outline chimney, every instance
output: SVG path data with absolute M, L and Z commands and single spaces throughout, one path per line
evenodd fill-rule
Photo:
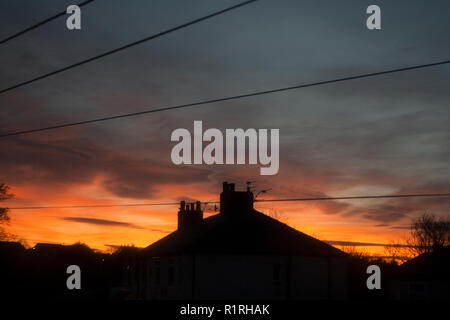
M 200 200 L 195 203 L 190 203 L 188 204 L 184 201 L 180 201 L 180 208 L 178 214 L 178 230 L 185 230 L 201 222 L 203 218 L 203 212 L 201 209 L 201 204 Z
M 223 182 L 223 190 L 220 196 L 220 213 L 227 215 L 239 215 L 253 212 L 253 205 L 254 197 L 252 192 L 248 189 L 245 191 L 235 191 L 235 184 L 233 183 L 228 184 L 227 182 Z

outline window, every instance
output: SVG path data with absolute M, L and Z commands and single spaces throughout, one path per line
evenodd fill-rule
M 174 260 L 172 259 L 169 260 L 168 278 L 168 285 L 170 286 L 174 285 L 175 275 L 175 271 Z
M 276 281 L 280 281 L 281 279 L 281 271 L 282 265 L 277 263 L 273 265 L 273 280 Z
M 154 284 L 159 285 L 160 283 L 160 267 L 155 267 L 154 270 Z
M 151 263 L 148 263 L 148 279 L 149 285 L 152 278 L 152 274 L 153 276 L 152 271 L 153 271 L 151 265 Z
M 182 282 L 182 272 L 181 263 L 179 263 L 178 268 L 178 284 L 180 285 Z
M 174 284 L 175 271 L 175 267 L 172 265 L 173 266 L 169 266 L 168 279 L 168 285 L 171 286 Z
M 159 285 L 160 283 L 160 261 L 159 257 L 153 257 L 153 266 L 154 264 L 152 275 L 153 273 L 153 282 L 155 285 Z
M 272 274 L 273 284 L 274 296 L 277 297 L 281 297 L 282 295 L 282 273 L 282 264 L 276 263 L 277 264 L 273 264 L 273 276 Z

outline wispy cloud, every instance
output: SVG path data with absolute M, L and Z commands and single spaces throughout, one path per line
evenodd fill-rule
M 63 220 L 75 222 L 91 224 L 105 226 L 110 226 L 125 227 L 139 229 L 144 229 L 143 227 L 130 223 L 111 220 L 93 218 L 77 217 L 62 217 L 61 219 Z
M 388 246 L 393 247 L 408 247 L 408 245 L 400 244 L 387 244 L 379 243 L 361 242 L 345 241 L 341 241 L 325 240 L 325 242 L 331 245 L 346 246 L 352 246 L 359 247 L 357 246 L 370 247 L 384 247 Z

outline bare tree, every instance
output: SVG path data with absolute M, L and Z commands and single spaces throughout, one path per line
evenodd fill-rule
M 441 248 L 450 244 L 450 220 L 448 219 L 438 218 L 432 214 L 424 213 L 423 215 L 412 223 L 411 230 L 411 235 L 407 242 L 414 255 L 417 255 L 429 252 L 433 252 Z
M 352 245 L 341 245 L 340 248 L 340 250 L 346 253 L 350 256 L 354 258 L 356 258 L 362 260 L 366 259 L 366 260 L 370 258 L 370 254 L 367 251 L 358 249 L 356 246 Z
M 10 218 L 8 214 L 9 210 L 10 209 L 6 208 L 0 207 L 0 236 L 0 240 L 9 240 L 14 237 L 11 236 L 13 235 L 8 234 L 1 226 L 3 224 L 8 224 L 10 220 Z M 13 197 L 13 194 L 9 193 L 10 188 L 4 183 L 0 183 L 0 201 L 8 200 L 9 199 Z
M 390 241 L 389 244 L 388 244 L 384 246 L 384 250 L 386 257 L 388 257 L 393 261 L 399 262 L 400 261 L 405 261 L 410 259 L 414 257 L 416 254 L 412 252 L 411 247 L 407 244 L 408 240 L 404 240 L 402 241 Z

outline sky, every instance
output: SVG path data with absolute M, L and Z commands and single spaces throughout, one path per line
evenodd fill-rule
M 183 199 L 209 201 L 218 199 L 222 181 L 236 182 L 238 189 L 244 189 L 246 181 L 252 181 L 256 190 L 271 189 L 263 198 L 278 198 L 450 192 L 450 65 L 435 67 L 302 89 L 111 121 L 0 139 L 0 181 L 8 184 L 15 196 L 3 205 L 10 207 L 175 202 Z M 3 133 L 230 96 L 300 84 L 449 60 L 450 3 L 445 1 L 376 1 L 381 10 L 382 29 L 370 31 L 366 27 L 368 1 L 317 1 L 261 0 L 249 5 L 93 62 L 0 95 L 0 132 Z M 82 7 L 82 30 L 67 31 L 64 18 L 57 19 L 21 37 L 0 45 L 0 89 L 96 55 L 235 4 L 240 1 L 161 1 L 140 1 L 98 0 Z M 323 240 L 382 244 L 405 241 L 412 220 L 427 212 L 443 217 L 450 216 L 450 197 L 256 204 L 257 208 L 304 232 Z M 39 242 L 68 243 L 80 241 L 101 250 L 124 244 L 147 245 L 176 229 L 177 206 L 119 207 L 70 209 L 11 210 L 9 231 L 32 244 Z M 204 128 L 280 128 L 280 170 L 275 176 L 260 176 L 259 165 L 173 165 L 170 156 L 174 143 L 170 141 L 171 132 L 180 127 L 192 131 L 194 120 L 202 120 Z M 73 2 L 62 0 L 5 0 L 0 3 L 0 40 L 63 10 Z M 368 246 L 361 249 L 382 254 L 382 246 Z

